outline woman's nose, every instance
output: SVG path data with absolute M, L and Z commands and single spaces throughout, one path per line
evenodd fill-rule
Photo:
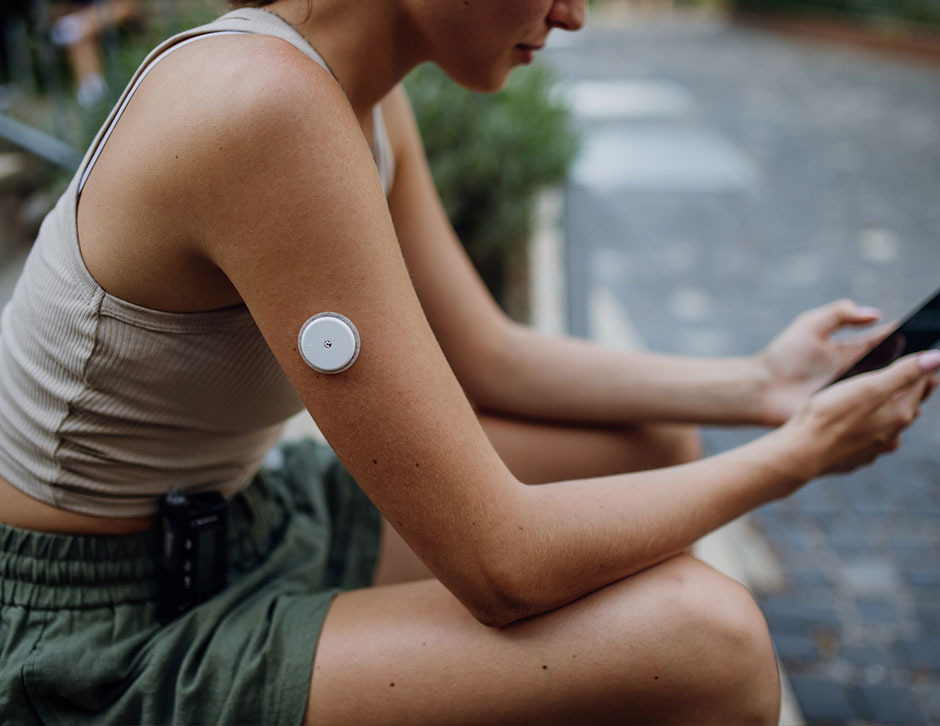
M 570 31 L 575 31 L 580 29 L 583 25 L 585 20 L 587 4 L 587 0 L 555 0 L 548 17 L 548 22 L 551 27 L 555 27 Z

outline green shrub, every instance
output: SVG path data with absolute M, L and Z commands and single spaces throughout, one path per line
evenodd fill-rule
M 540 189 L 564 181 L 578 148 L 578 138 L 572 128 L 569 108 L 551 96 L 552 79 L 548 69 L 538 66 L 516 70 L 505 90 L 495 94 L 480 94 L 464 90 L 433 65 L 423 65 L 409 75 L 405 83 L 423 137 L 433 175 L 451 222 L 492 293 L 506 306 L 506 288 L 513 267 L 518 265 L 532 231 L 535 200 Z

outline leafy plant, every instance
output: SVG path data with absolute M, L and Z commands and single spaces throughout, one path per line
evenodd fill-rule
M 564 181 L 578 148 L 578 138 L 572 128 L 570 110 L 551 95 L 552 77 L 547 69 L 537 66 L 516 70 L 505 90 L 495 94 L 478 94 L 459 87 L 435 66 L 425 65 L 411 73 L 405 83 L 422 133 L 432 172 L 452 224 L 491 291 L 504 305 L 513 268 L 518 267 L 532 229 L 535 203 L 539 189 Z

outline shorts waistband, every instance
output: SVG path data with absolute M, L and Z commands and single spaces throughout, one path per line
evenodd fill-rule
M 35 609 L 88 608 L 155 600 L 157 595 L 157 561 L 161 534 L 155 530 L 127 535 L 76 535 L 38 532 L 0 524 L 0 604 L 23 606 Z M 265 554 L 283 526 L 285 511 L 284 503 L 269 483 L 265 472 L 260 472 L 246 489 L 231 499 L 228 516 L 229 569 L 237 570 Z

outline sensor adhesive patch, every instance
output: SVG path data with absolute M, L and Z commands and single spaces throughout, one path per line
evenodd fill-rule
M 357 358 L 360 350 L 360 340 L 358 331 L 352 322 L 343 315 L 333 312 L 323 312 L 311 317 L 303 324 L 298 337 L 298 348 L 302 358 L 310 367 L 319 372 L 330 374 L 340 373 L 350 368 Z

